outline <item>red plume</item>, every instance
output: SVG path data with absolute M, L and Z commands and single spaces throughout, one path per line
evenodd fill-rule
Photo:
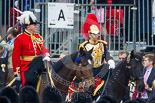
M 80 35 L 83 35 L 87 40 L 89 36 L 87 35 L 89 35 L 88 32 L 91 25 L 96 25 L 100 31 L 100 27 L 96 16 L 94 15 L 96 14 L 88 14 L 88 15 L 83 25 L 82 30 L 82 34 Z

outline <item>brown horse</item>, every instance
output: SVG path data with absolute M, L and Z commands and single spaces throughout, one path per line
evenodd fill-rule
M 40 56 L 36 58 L 30 63 L 29 68 L 25 76 L 25 85 L 30 85 L 38 89 L 40 98 L 42 101 L 41 96 L 42 89 L 48 85 L 51 85 L 57 88 L 62 93 L 64 101 L 65 99 L 65 98 L 68 93 L 68 88 L 70 84 L 75 76 L 80 80 L 80 82 L 87 92 L 93 92 L 93 88 L 95 85 L 95 83 L 93 75 L 93 61 L 91 55 L 89 51 L 86 51 L 80 50 L 80 52 L 77 52 L 70 55 L 66 56 L 62 59 L 57 62 L 53 65 L 52 66 L 49 62 L 45 64 L 47 69 L 44 69 L 44 64 L 42 60 L 42 58 L 44 57 Z M 40 84 L 40 88 L 38 88 L 37 84 Z M 39 83 L 38 81 L 39 79 Z

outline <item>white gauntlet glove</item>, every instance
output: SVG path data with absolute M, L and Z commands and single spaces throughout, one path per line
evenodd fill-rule
M 43 61 L 49 61 L 47 62 L 51 61 L 50 57 L 46 55 L 43 59 Z
M 115 68 L 115 64 L 114 60 L 110 59 L 108 62 L 109 66 L 109 69 L 114 69 Z
M 19 81 L 21 81 L 21 77 L 16 75 L 14 75 L 16 80 Z
M 21 81 L 21 77 L 17 76 L 19 77 L 15 77 L 17 81 Z

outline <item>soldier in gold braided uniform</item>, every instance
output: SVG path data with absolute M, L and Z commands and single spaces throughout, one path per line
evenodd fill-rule
M 96 16 L 93 14 L 89 14 L 87 17 L 83 26 L 84 33 L 85 37 L 88 37 L 88 40 L 84 42 L 81 45 L 80 43 L 79 49 L 80 51 L 80 48 L 84 48 L 83 49 L 88 51 L 92 50 L 92 53 L 91 54 L 93 58 L 94 62 L 94 71 L 101 71 L 99 69 L 104 65 L 102 64 L 107 64 L 107 63 L 109 64 L 109 68 L 114 68 L 115 66 L 115 64 L 113 60 L 112 59 L 112 58 L 107 50 L 106 46 L 107 44 L 107 42 L 102 40 L 99 40 L 100 27 L 99 26 Z M 94 74 L 95 76 L 96 72 Z
M 100 27 L 97 20 L 96 16 L 93 14 L 89 14 L 87 17 L 83 26 L 84 36 L 88 38 L 88 40 L 84 42 L 81 45 L 80 43 L 79 49 L 80 51 L 80 48 L 84 48 L 83 49 L 88 51 L 92 50 L 92 53 L 91 54 L 93 58 L 94 62 L 94 69 L 93 71 L 94 75 L 98 80 L 97 84 L 96 85 L 96 89 L 98 89 L 94 92 L 94 96 L 95 95 L 97 91 L 101 88 L 104 83 L 105 82 L 98 78 L 100 78 L 105 79 L 103 78 L 106 73 L 108 72 L 106 70 L 104 74 L 104 69 L 108 70 L 109 69 L 111 68 L 114 69 L 115 67 L 115 63 L 107 50 L 106 46 L 107 44 L 107 42 L 102 40 L 99 40 L 100 28 Z M 100 88 L 97 87 L 99 86 Z M 105 68 L 107 68 L 109 68 L 107 69 Z M 102 68 L 102 72 L 101 70 Z
M 79 51 L 81 47 L 82 48 L 84 49 L 82 50 L 92 51 L 91 55 L 92 55 L 94 62 L 93 66 L 94 66 L 93 72 L 95 77 L 97 78 L 97 81 L 95 89 L 93 94 L 91 95 L 95 96 L 98 90 L 103 86 L 104 82 L 105 81 L 101 79 L 106 79 L 102 77 L 103 73 L 104 72 L 100 72 L 102 68 L 104 69 L 109 68 L 107 69 L 116 67 L 114 62 L 110 56 L 109 52 L 108 52 L 106 47 L 107 43 L 106 41 L 99 40 L 100 27 L 98 23 L 98 21 L 95 15 L 93 14 L 89 14 L 87 17 L 83 26 L 83 34 L 85 35 L 83 35 L 87 40 L 88 38 L 88 40 L 79 45 Z M 76 88 L 74 84 L 76 84 L 77 81 L 78 83 L 77 77 L 74 81 L 74 83 L 72 82 L 69 88 L 69 101 L 71 97 L 74 92 L 78 90 L 79 89 L 74 89 Z M 107 72 L 108 70 L 104 71 L 106 72 L 105 75 Z

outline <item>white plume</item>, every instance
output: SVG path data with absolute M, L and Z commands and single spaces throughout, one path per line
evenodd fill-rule
M 22 15 L 18 17 L 17 16 L 17 20 L 21 21 L 20 22 L 20 24 L 28 24 L 29 22 L 29 18 L 32 17 L 30 18 L 34 21 L 33 22 L 37 21 L 37 19 L 33 13 L 34 12 L 28 11 L 21 12 L 20 10 L 14 8 L 16 11 L 21 13 Z

